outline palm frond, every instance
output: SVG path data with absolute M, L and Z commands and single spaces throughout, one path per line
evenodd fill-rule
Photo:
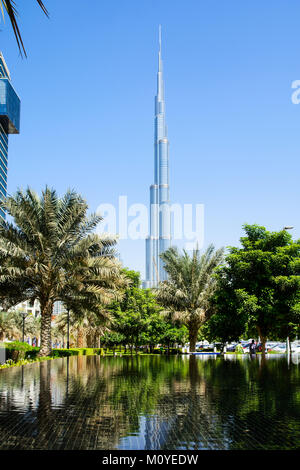
M 18 24 L 17 20 L 18 14 L 16 7 L 16 2 L 13 0 L 0 0 L 1 11 L 4 18 L 4 13 L 3 9 L 3 5 L 9 17 L 14 33 L 18 46 L 21 55 L 22 57 L 22 50 L 26 58 L 27 56 L 26 51 L 23 42 Z M 49 14 L 45 6 L 41 0 L 36 0 L 38 4 L 46 16 L 49 17 Z
M 214 246 L 211 244 L 201 256 L 199 249 L 194 250 L 191 256 L 184 250 L 181 255 L 176 247 L 171 247 L 161 255 L 165 269 L 168 274 L 168 280 L 161 283 L 156 293 L 158 302 L 171 314 L 173 318 L 180 319 L 187 324 L 191 321 L 200 325 L 205 321 L 209 310 L 210 300 L 215 287 L 215 282 L 213 274 L 215 269 L 223 260 L 224 249 L 215 250 Z

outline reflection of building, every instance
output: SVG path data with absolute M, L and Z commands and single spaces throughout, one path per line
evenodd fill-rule
M 161 416 L 157 415 L 149 416 L 146 421 L 145 428 L 145 449 L 150 450 L 163 449 L 169 437 L 169 434 L 174 424 L 175 418 L 171 416 L 171 413 L 163 419 Z
M 144 283 L 144 287 L 156 287 L 159 281 L 165 280 L 167 276 L 160 258 L 160 254 L 170 247 L 171 232 L 169 192 L 169 144 L 167 136 L 167 129 L 165 121 L 165 108 L 164 93 L 163 68 L 161 54 L 161 31 L 160 29 L 159 40 L 159 55 L 157 81 L 157 94 L 155 98 L 155 117 L 154 140 L 154 183 L 150 188 L 150 232 L 146 242 L 146 279 Z
M 11 84 L 10 75 L 3 56 L 0 51 L 0 201 L 6 198 L 7 192 L 7 170 L 8 148 L 8 134 L 18 134 L 20 126 L 20 100 Z M 5 218 L 5 211 L 0 207 L 0 217 Z

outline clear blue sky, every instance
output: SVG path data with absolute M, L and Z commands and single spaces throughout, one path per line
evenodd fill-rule
M 158 42 L 158 25 L 162 23 L 167 120 L 170 144 L 170 194 L 172 203 L 203 203 L 205 207 L 205 244 L 214 243 L 216 247 L 238 244 L 244 223 L 258 223 L 276 231 L 286 225 L 294 225 L 293 238 L 300 238 L 299 198 L 300 105 L 291 104 L 292 82 L 300 78 L 300 0 L 255 0 L 244 2 L 237 0 L 114 0 L 107 2 L 96 0 L 44 0 L 51 16 L 49 21 L 33 0 L 19 0 L 20 26 L 28 55 L 28 60 L 20 58 L 9 22 L 1 23 L 0 46 L 10 70 L 14 86 L 22 101 L 20 135 L 10 137 L 8 187 L 10 194 L 20 187 L 29 185 L 39 192 L 46 184 L 55 187 L 61 195 L 71 186 L 83 194 L 93 211 L 102 202 L 117 204 L 119 195 L 127 195 L 129 203 L 149 203 L 149 186 L 153 181 L 153 124 Z M 121 256 L 125 264 L 144 273 L 144 241 L 125 241 L 120 244 Z

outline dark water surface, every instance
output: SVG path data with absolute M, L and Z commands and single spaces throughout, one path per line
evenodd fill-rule
M 159 356 L 105 358 L 92 356 L 57 359 L 0 371 L 0 449 L 145 449 L 150 450 L 199 449 L 219 450 L 234 449 L 300 449 L 300 369 L 298 355 L 289 360 L 285 357 L 270 356 L 263 362 L 259 356 L 252 360 L 248 357 L 184 356 L 169 357 Z

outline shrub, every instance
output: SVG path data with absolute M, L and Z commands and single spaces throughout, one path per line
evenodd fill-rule
M 182 348 L 169 348 L 169 351 L 168 348 L 154 348 L 153 351 L 154 354 L 173 354 L 171 355 L 175 354 L 182 353 Z
M 15 363 L 26 360 L 34 360 L 38 358 L 39 347 L 34 347 L 29 345 L 29 344 L 17 341 L 9 343 L 3 343 L 3 347 L 5 347 L 6 356 L 6 360 Z M 104 348 L 72 348 L 68 349 L 64 349 L 53 349 L 52 351 L 51 358 L 57 358 L 75 356 L 104 355 Z
M 71 348 L 69 349 L 53 349 L 51 357 L 55 357 L 57 358 L 61 357 L 80 356 L 101 355 L 104 355 L 104 351 L 103 348 Z
M 153 351 L 154 354 L 162 354 L 163 352 L 164 351 L 159 348 L 154 348 Z
M 18 341 L 16 341 L 9 343 L 5 343 L 6 355 L 7 360 L 11 360 L 16 363 L 18 361 L 30 358 L 31 359 L 35 359 L 38 353 L 39 349 L 40 348 L 30 346 L 29 344 Z

